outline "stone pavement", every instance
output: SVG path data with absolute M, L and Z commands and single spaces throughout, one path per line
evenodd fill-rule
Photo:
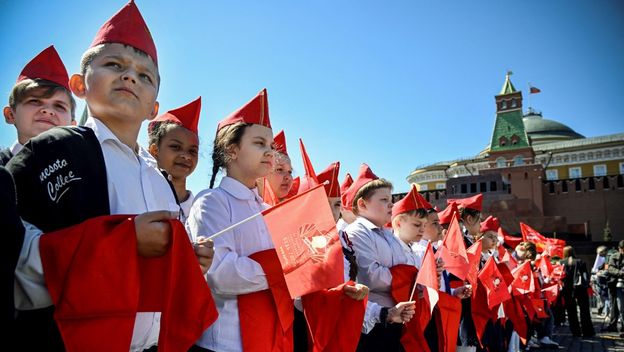
M 607 333 L 601 332 L 603 325 L 603 318 L 597 316 L 596 312 L 592 309 L 592 317 L 596 334 L 595 338 L 587 338 L 573 337 L 567 325 L 555 328 L 553 340 L 557 341 L 560 345 L 558 351 L 575 352 L 601 352 L 605 351 L 612 352 L 624 352 L 624 338 L 620 338 L 620 333 Z M 556 349 L 534 349 L 531 351 L 553 351 Z

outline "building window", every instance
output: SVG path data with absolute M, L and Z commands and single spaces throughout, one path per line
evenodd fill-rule
M 619 163 L 619 172 L 620 174 L 624 174 L 624 162 L 620 162 L 622 163 Z
M 506 109 L 507 107 L 507 101 L 505 100 L 503 100 L 501 105 L 502 107 L 502 109 Z
M 523 156 L 519 155 L 518 155 L 513 158 L 513 162 L 514 166 L 517 166 L 524 165 L 524 160 Z
M 607 176 L 606 176 L 602 177 L 602 179 L 603 189 L 605 190 L 609 189 L 610 185 L 609 187 L 609 177 Z
M 425 199 L 428 201 L 430 201 L 430 192 L 426 192 L 425 195 Z
M 592 152 L 588 152 L 587 156 L 588 160 L 593 160 L 594 158 L 594 153 Z
M 506 137 L 504 136 L 503 136 L 499 138 L 499 146 L 503 147 L 504 145 L 505 147 L 508 141 Z
M 579 160 L 581 161 L 585 161 L 586 157 L 585 153 L 581 153 L 580 155 L 579 153 Z
M 436 183 L 436 189 L 441 190 L 439 189 L 444 189 L 446 188 L 446 184 L 444 183 Z
M 467 193 L 467 185 L 465 184 L 461 184 L 460 191 L 460 193 L 464 194 Z
M 546 179 L 550 181 L 553 180 L 558 180 L 558 170 L 556 169 L 550 169 L 546 170 Z
M 419 190 L 420 191 L 427 191 L 428 189 L 428 185 L 424 184 L 425 185 L 420 185 Z
M 496 159 L 496 164 L 498 168 L 502 168 L 506 167 L 506 159 L 504 157 L 500 157 Z M 622 165 L 624 165 L 624 163 L 621 163 L 620 166 L 621 171 L 622 169 Z
M 517 107 L 517 103 L 516 99 L 511 99 L 511 107 L 513 108 Z
M 611 157 L 611 150 L 606 150 L 604 153 L 605 158 L 607 158 L 607 159 Z
M 496 181 L 491 181 L 490 184 L 490 192 L 496 192 L 497 190 L 497 185 Z
M 562 183 L 562 191 L 563 193 L 567 193 L 568 191 L 568 182 L 567 180 L 563 180 Z
M 570 168 L 569 169 L 569 178 L 578 178 L 582 177 L 581 167 L 572 167 Z
M 572 154 L 571 157 L 571 162 L 577 162 L 577 156 L 576 154 Z
M 601 164 L 599 165 L 595 165 L 593 166 L 594 176 L 606 176 L 607 174 L 607 168 L 605 164 Z
M 594 177 L 590 177 L 588 181 L 588 187 L 590 191 L 595 190 L 595 179 Z
M 618 157 L 620 156 L 620 152 L 619 149 L 614 149 L 613 151 L 613 155 L 614 157 Z
M 581 190 L 581 182 L 579 178 L 578 177 L 575 181 L 575 190 L 576 192 L 580 192 Z
M 554 182 L 550 181 L 549 183 L 548 181 L 549 192 L 550 194 L 554 194 L 555 192 Z
M 476 183 L 471 183 L 470 186 L 470 193 L 477 193 L 477 187 Z
M 617 178 L 617 187 L 619 188 L 623 188 L 624 186 L 624 179 L 622 175 L 618 175 Z
M 515 134 L 514 133 L 511 137 L 511 143 L 512 145 L 516 145 L 519 142 L 520 138 Z
M 484 193 L 482 192 L 487 192 L 487 183 L 485 182 L 481 182 L 479 188 L 479 192 Z

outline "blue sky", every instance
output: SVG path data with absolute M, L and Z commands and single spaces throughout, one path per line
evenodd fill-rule
M 356 173 L 360 163 L 366 161 L 377 175 L 391 179 L 397 192 L 409 190 L 405 178 L 417 165 L 475 155 L 489 143 L 495 118 L 494 95 L 500 91 L 507 70 L 513 70 L 512 82 L 524 93 L 526 107 L 529 82 L 543 91 L 531 96 L 531 106 L 542 111 L 545 117 L 563 122 L 587 137 L 624 132 L 624 106 L 621 94 L 624 69 L 624 2 L 615 0 L 593 1 L 556 0 L 500 1 L 156 1 L 136 1 L 157 44 L 162 83 L 159 98 L 162 112 L 182 105 L 201 95 L 204 103 L 200 124 L 201 154 L 198 168 L 189 180 L 189 188 L 197 192 L 207 186 L 210 176 L 212 140 L 217 122 L 266 87 L 274 132 L 284 129 L 296 174 L 302 174 L 297 138 L 302 137 L 318 172 L 337 159 L 342 162 L 341 179 L 346 172 Z M 70 73 L 78 71 L 80 57 L 103 22 L 124 5 L 124 1 L 74 1 L 0 0 L 0 63 L 0 92 L 6 100 L 18 73 L 29 60 L 50 44 L 55 44 Z M 0 146 L 10 146 L 15 139 L 14 127 L 0 123 Z M 144 130 L 139 137 L 140 144 L 147 143 Z

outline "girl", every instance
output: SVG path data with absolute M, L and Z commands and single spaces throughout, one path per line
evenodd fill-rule
M 172 184 L 178 201 L 180 205 L 180 220 L 185 224 L 194 198 L 192 192 L 186 189 L 186 179 L 194 170 L 198 161 L 199 140 L 197 127 L 201 108 L 201 96 L 194 101 L 184 106 L 166 113 L 156 118 L 148 125 L 149 151 L 158 163 L 158 167 L 165 170 Z
M 284 131 L 280 131 L 274 138 L 275 155 L 274 156 L 274 166 L 271 172 L 267 175 L 266 179 L 279 203 L 287 199 L 293 185 L 293 177 L 292 175 L 293 171 L 290 158 L 287 151 Z
M 284 286 L 279 286 L 284 280 L 273 280 L 273 270 L 281 271 L 270 235 L 262 218 L 258 217 L 224 233 L 214 239 L 215 256 L 206 277 L 220 314 L 218 320 L 207 330 L 197 342 L 196 351 L 240 351 L 252 348 L 262 350 L 292 350 L 292 333 L 293 305 Z M 217 188 L 202 191 L 191 208 L 188 224 L 192 236 L 209 236 L 264 210 L 266 205 L 258 194 L 256 180 L 268 175 L 273 166 L 273 136 L 269 119 L 267 93 L 264 89 L 253 99 L 219 123 L 213 149 L 213 172 L 210 183 L 212 188 L 218 171 L 222 167 L 226 173 Z M 288 297 L 285 302 L 279 298 Z

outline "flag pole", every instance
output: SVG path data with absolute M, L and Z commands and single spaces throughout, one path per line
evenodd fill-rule
M 414 294 L 416 289 L 417 283 L 416 284 L 416 279 L 415 279 L 413 287 L 411 291 L 410 296 L 408 301 L 410 301 L 410 303 L 413 299 Z
M 261 215 L 262 215 L 262 212 L 259 212 L 230 226 L 208 237 L 208 240 L 212 240 L 217 237 L 230 230 L 243 224 L 252 220 Z

